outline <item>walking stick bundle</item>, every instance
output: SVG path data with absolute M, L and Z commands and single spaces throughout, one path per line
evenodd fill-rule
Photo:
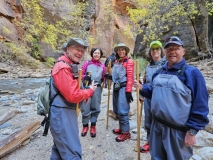
M 78 86 L 80 90 L 82 79 L 82 69 L 80 69 L 79 71 L 78 82 Z M 76 110 L 77 118 L 80 112 L 79 103 L 77 103 L 76 106 Z
M 106 125 L 106 129 L 108 129 L 108 125 L 109 113 L 110 97 L 111 82 L 110 78 L 109 80 L 108 78 L 108 96 L 107 111 L 107 116 Z M 111 65 L 112 62 L 111 59 L 110 60 L 107 67 L 107 74 L 111 75 L 112 74 Z

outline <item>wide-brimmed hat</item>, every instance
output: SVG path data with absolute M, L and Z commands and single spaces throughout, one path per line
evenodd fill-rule
M 124 48 L 126 50 L 126 54 L 128 54 L 130 50 L 129 47 L 128 47 L 123 43 L 119 43 L 114 49 L 114 50 L 116 54 L 119 48 Z
M 179 37 L 175 36 L 173 36 L 169 38 L 166 42 L 164 48 L 165 48 L 170 44 L 176 44 L 182 46 L 183 46 L 183 42 L 181 41 Z
M 160 41 L 156 40 L 157 41 L 152 41 L 150 44 L 150 49 L 153 45 L 157 45 L 162 48 L 162 43 Z
M 78 45 L 83 46 L 85 49 L 90 45 L 85 42 L 80 38 L 69 38 L 68 42 L 67 43 L 66 47 L 69 47 L 71 45 Z

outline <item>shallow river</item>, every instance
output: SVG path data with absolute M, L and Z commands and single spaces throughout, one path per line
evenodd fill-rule
M 10 79 L 0 79 L 0 90 L 6 90 L 18 93 L 20 93 L 27 89 L 32 89 L 39 88 L 45 84 L 45 79 L 46 81 L 47 77 L 43 78 L 26 78 Z

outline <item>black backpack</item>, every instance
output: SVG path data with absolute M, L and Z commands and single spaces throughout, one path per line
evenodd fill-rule
M 114 61 L 115 63 L 116 58 L 115 54 L 112 54 L 108 57 L 107 58 L 105 62 L 105 66 L 107 67 L 109 63 L 109 62 L 111 58 L 112 64 L 111 62 L 112 66 L 111 66 L 112 68 Z

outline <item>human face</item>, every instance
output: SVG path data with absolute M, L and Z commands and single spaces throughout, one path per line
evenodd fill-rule
M 118 48 L 117 53 L 120 58 L 122 58 L 126 56 L 126 52 L 125 48 Z
M 168 67 L 170 68 L 174 65 L 178 63 L 182 60 L 183 56 L 184 55 L 186 50 L 181 46 L 176 44 L 169 44 L 168 47 L 165 48 L 166 58 L 168 62 Z
M 155 44 L 151 46 L 150 53 L 151 56 L 153 61 L 156 62 L 160 60 L 161 58 L 161 47 L 160 49 L 159 45 Z
M 76 63 L 80 62 L 80 61 L 84 55 L 85 51 L 85 48 L 83 46 L 77 45 L 72 45 L 68 47 L 67 48 L 67 54 L 70 59 L 74 62 Z
M 99 60 L 101 56 L 100 50 L 98 49 L 96 49 L 93 53 L 93 57 L 95 60 Z

